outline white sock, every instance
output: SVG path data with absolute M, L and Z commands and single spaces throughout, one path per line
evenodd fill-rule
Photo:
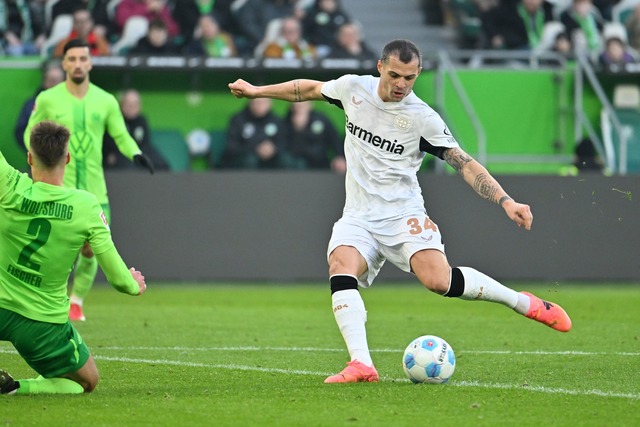
M 70 304 L 76 304 L 82 307 L 83 303 L 83 299 L 77 296 L 72 294 L 70 297 Z
M 369 366 L 373 365 L 368 346 L 365 325 L 367 316 L 365 306 L 359 291 L 355 289 L 349 289 L 338 291 L 332 294 L 332 306 L 335 319 L 345 342 L 352 361 L 356 360 Z
M 519 313 L 524 314 L 528 311 L 530 303 L 528 297 L 503 285 L 486 275 L 472 268 L 466 267 L 458 267 L 463 274 L 464 278 L 464 291 L 460 298 L 468 300 L 479 300 L 495 302 L 505 305 Z

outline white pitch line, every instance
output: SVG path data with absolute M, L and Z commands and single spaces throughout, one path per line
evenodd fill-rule
M 232 370 L 301 375 L 324 376 L 330 375 L 333 373 L 299 370 L 259 367 L 246 365 L 224 364 L 215 364 L 188 362 L 159 359 L 144 359 L 117 357 L 94 355 L 95 359 L 104 361 L 134 363 L 157 365 L 167 365 L 193 367 L 215 369 L 225 369 Z M 585 396 L 589 395 L 593 396 L 621 398 L 635 400 L 640 400 L 640 394 L 611 392 L 594 389 L 590 390 L 577 390 L 539 386 L 491 383 L 483 383 L 475 381 L 457 381 L 453 380 L 445 386 L 476 388 L 502 389 L 515 390 L 521 390 L 551 394 L 561 394 L 581 396 Z M 381 377 L 382 381 L 405 382 L 410 382 L 405 378 Z M 0 349 L 0 353 L 11 354 L 18 354 L 13 350 Z
M 640 394 L 611 392 L 594 389 L 590 390 L 575 390 L 559 388 L 553 388 L 541 386 L 488 383 L 484 383 L 473 381 L 452 381 L 446 385 L 457 387 L 485 388 L 496 389 L 522 390 L 552 394 L 563 394 L 580 396 L 583 395 L 592 395 L 602 397 L 611 397 L 640 400 Z M 98 356 L 94 356 L 96 360 L 101 360 L 132 363 L 139 363 L 158 364 L 178 366 L 203 367 L 207 368 L 265 372 L 270 373 L 293 374 L 297 375 L 328 376 L 333 373 L 271 368 L 258 367 L 245 365 L 223 364 L 211 364 L 186 362 L 167 360 L 153 360 Z M 382 377 L 382 381 L 405 382 L 411 382 L 406 378 L 402 378 Z

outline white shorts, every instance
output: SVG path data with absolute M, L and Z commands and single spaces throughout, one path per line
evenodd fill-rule
M 425 212 L 412 215 L 411 214 L 396 219 L 377 221 L 366 221 L 349 216 L 344 216 L 335 223 L 333 229 L 327 252 L 327 258 L 337 246 L 351 246 L 357 249 L 366 261 L 368 269 L 358 280 L 360 287 L 370 287 L 387 258 L 393 264 L 404 271 L 411 272 L 410 259 L 416 252 L 426 249 L 435 249 L 444 253 L 444 246 L 439 229 L 428 217 Z

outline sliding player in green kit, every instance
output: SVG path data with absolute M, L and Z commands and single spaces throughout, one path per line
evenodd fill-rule
M 28 149 L 30 131 L 35 124 L 44 120 L 50 120 L 65 126 L 71 131 L 69 146 L 71 160 L 64 178 L 64 186 L 86 190 L 95 195 L 110 222 L 110 212 L 106 185 L 102 163 L 102 143 L 105 130 L 109 133 L 124 156 L 153 173 L 153 165 L 149 158 L 141 152 L 134 139 L 129 135 L 118 103 L 115 97 L 89 81 L 89 73 L 92 67 L 89 45 L 82 40 L 74 39 L 65 44 L 62 66 L 67 75 L 65 81 L 41 93 L 37 98 L 24 137 Z M 93 284 L 97 271 L 98 265 L 89 246 L 85 244 L 75 266 L 69 316 L 71 320 L 85 320 L 82 305 Z
M 85 242 L 89 243 L 109 283 L 117 290 L 134 296 L 142 294 L 146 289 L 145 277 L 133 268 L 129 270 L 115 248 L 105 216 L 95 196 L 85 191 L 62 187 L 65 169 L 70 160 L 68 145 L 70 134 L 66 128 L 50 121 L 44 121 L 34 127 L 31 134 L 28 161 L 31 168 L 32 178 L 10 166 L 0 151 L 0 341 L 10 341 L 21 356 L 40 376 L 36 378 L 16 381 L 5 371 L 0 370 L 0 394 L 76 393 L 91 392 L 97 384 L 99 377 L 97 368 L 88 348 L 68 319 L 69 301 L 67 294 L 67 283 L 74 261 Z

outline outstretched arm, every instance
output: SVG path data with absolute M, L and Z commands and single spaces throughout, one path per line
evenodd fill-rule
M 291 102 L 300 102 L 310 100 L 320 100 L 324 99 L 321 93 L 322 86 L 324 82 L 305 79 L 301 79 L 293 80 L 277 84 L 262 86 L 255 86 L 241 79 L 239 79 L 228 85 L 231 92 L 236 98 L 270 98 L 283 100 Z
M 515 202 L 489 173 L 486 168 L 461 149 L 456 147 L 446 150 L 444 154 L 444 160 L 457 171 L 470 186 L 482 197 L 486 199 L 502 206 L 509 218 L 518 224 L 519 227 L 523 227 L 527 230 L 531 229 L 533 218 L 530 208 L 528 205 Z
M 109 283 L 116 289 L 121 292 L 136 296 L 140 295 L 146 291 L 146 282 L 142 273 L 132 268 L 127 269 L 126 265 L 115 248 L 116 247 L 112 247 L 104 253 L 96 254 L 97 260 Z

